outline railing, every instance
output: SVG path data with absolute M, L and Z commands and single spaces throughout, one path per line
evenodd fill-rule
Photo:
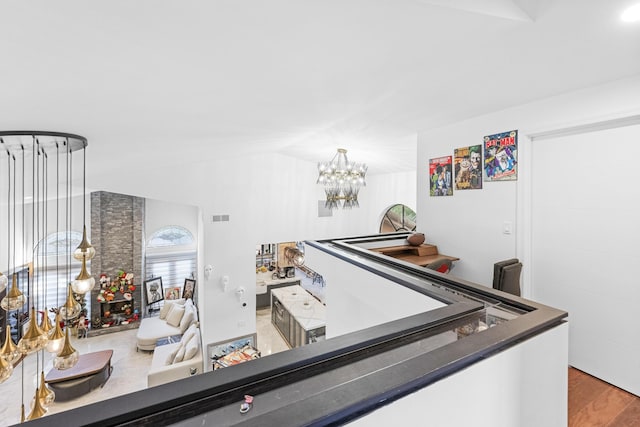
M 310 246 L 331 256 L 443 302 L 440 308 L 220 370 L 203 374 L 33 421 L 31 425 L 171 425 L 177 423 L 192 425 L 294 426 L 301 425 L 341 425 L 463 369 L 562 323 L 567 313 L 446 275 L 436 273 L 361 249 L 355 244 L 375 236 L 363 238 L 307 242 Z M 246 396 L 250 396 L 251 403 L 247 404 Z

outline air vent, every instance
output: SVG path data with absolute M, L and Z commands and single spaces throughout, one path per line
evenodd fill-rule
M 213 215 L 212 218 L 212 222 L 228 222 L 229 220 L 229 215 L 227 214 L 223 215 Z

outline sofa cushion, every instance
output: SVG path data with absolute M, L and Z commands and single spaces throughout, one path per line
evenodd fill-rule
M 182 346 L 175 346 L 167 356 L 165 360 L 165 365 L 171 365 L 173 362 L 176 356 L 176 355 L 181 347 Z
M 166 317 L 166 322 L 170 325 L 175 327 L 179 327 L 180 323 L 185 312 L 185 307 L 174 303 Z M 182 329 L 181 332 L 182 334 Z
M 189 341 L 195 334 L 197 331 L 197 325 L 194 321 L 187 329 L 182 336 L 180 340 L 180 341 L 182 345 L 186 345 Z
M 189 360 L 193 358 L 197 353 L 200 348 L 200 336 L 198 332 L 196 332 L 193 337 L 189 340 L 185 346 L 185 352 L 183 360 Z
M 138 329 L 136 337 L 138 348 L 144 350 L 153 350 L 155 347 L 158 339 L 181 334 L 180 328 L 170 325 L 165 321 L 156 316 L 152 317 L 143 318 Z
M 166 300 L 164 304 L 160 310 L 159 315 L 160 319 L 166 319 L 166 317 L 170 310 L 173 304 L 177 304 L 181 305 L 185 303 L 185 299 L 178 299 L 174 300 Z
M 180 321 L 179 326 L 182 332 L 185 332 L 188 328 L 195 320 L 195 315 L 196 311 L 194 306 L 185 304 L 184 309 L 184 313 Z
M 177 352 L 175 357 L 173 361 L 174 364 L 183 361 L 184 357 L 186 351 L 185 346 L 180 345 Z

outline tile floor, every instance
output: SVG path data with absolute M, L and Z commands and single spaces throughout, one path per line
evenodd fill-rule
M 81 354 L 108 349 L 114 349 L 112 360 L 113 371 L 109 379 L 102 388 L 96 389 L 84 396 L 67 402 L 54 402 L 48 410 L 49 414 L 57 413 L 87 404 L 106 400 L 110 398 L 147 388 L 147 374 L 152 357 L 152 352 L 136 351 L 135 341 L 136 329 L 125 331 L 82 339 L 72 338 L 72 344 Z M 51 369 L 53 356 L 45 352 L 44 370 L 42 367 L 42 358 L 38 356 L 39 364 L 35 355 L 29 355 L 22 364 L 18 365 L 12 377 L 0 385 L 0 394 L 2 401 L 0 408 L 0 427 L 16 424 L 20 423 L 20 410 L 23 395 L 26 415 L 30 413 L 30 403 L 34 395 L 36 384 L 36 375 L 39 379 L 39 372 L 44 371 L 45 375 Z M 258 311 L 256 320 L 258 348 L 263 357 L 290 349 L 271 323 L 271 309 L 267 308 Z

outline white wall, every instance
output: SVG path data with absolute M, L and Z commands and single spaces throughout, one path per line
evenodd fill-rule
M 491 286 L 494 262 L 516 256 L 525 261 L 522 281 L 523 295 L 530 296 L 528 279 L 530 264 L 526 262 L 530 251 L 527 225 L 529 218 L 529 159 L 530 142 L 527 136 L 534 133 L 637 114 L 640 110 L 640 76 L 618 81 L 486 115 L 445 127 L 418 133 L 417 166 L 418 230 L 426 234 L 428 242 L 437 244 L 441 252 L 462 258 L 456 264 L 453 274 L 462 278 Z M 454 148 L 482 143 L 483 136 L 514 129 L 519 129 L 519 178 L 517 182 L 484 182 L 482 190 L 456 191 L 452 197 L 428 197 L 428 159 L 453 154 Z M 504 235 L 502 231 L 504 221 L 513 222 L 513 235 Z
M 536 182 L 531 170 L 531 162 L 545 162 L 542 158 L 530 159 L 535 147 L 528 136 L 575 126 L 634 116 L 640 113 L 640 77 L 622 80 L 494 113 L 440 129 L 420 133 L 418 144 L 418 195 L 419 229 L 445 253 L 461 257 L 452 274 L 491 287 L 493 262 L 515 256 L 523 260 L 522 293 L 527 298 L 544 297 L 544 303 L 566 310 L 563 299 L 549 297 L 549 292 L 541 291 L 546 285 L 563 287 L 556 292 L 567 292 L 569 287 L 586 289 L 600 286 L 600 283 L 579 284 L 580 270 L 585 269 L 585 263 L 574 259 L 571 269 L 566 265 L 551 270 L 547 262 L 537 263 L 532 254 L 532 223 L 531 188 Z M 480 143 L 483 136 L 513 129 L 520 130 L 519 161 L 519 178 L 517 183 L 505 182 L 485 183 L 485 189 L 455 192 L 453 197 L 428 197 L 427 167 L 429 158 L 453 154 L 453 148 Z M 608 339 L 594 340 L 595 336 L 585 333 L 584 337 L 592 343 L 573 343 L 579 336 L 570 335 L 571 349 L 595 347 L 602 349 L 601 357 L 595 360 L 585 351 L 578 353 L 572 351 L 570 363 L 588 359 L 591 372 L 605 380 L 621 387 L 629 386 L 604 373 L 609 365 L 620 372 L 637 371 L 640 346 L 632 333 L 626 346 L 628 355 L 622 355 Z M 596 306 L 587 306 L 590 299 L 581 292 L 573 292 L 568 298 L 575 304 L 584 304 L 583 316 L 576 311 L 569 312 L 572 328 L 579 328 L 585 314 L 593 319 L 582 324 L 587 328 L 595 322 L 601 330 L 606 324 L 612 329 L 617 322 L 634 322 L 620 314 L 625 309 L 616 305 L 618 297 L 612 292 L 609 298 L 600 298 L 600 303 L 610 305 L 607 314 L 612 316 L 604 323 L 597 321 L 605 312 Z M 579 188 L 580 184 L 572 181 L 571 169 L 584 167 L 570 156 L 565 156 L 564 168 L 559 174 L 557 185 L 563 188 L 568 199 L 589 193 L 589 203 L 603 203 L 610 195 L 600 197 L 596 191 Z M 594 232 L 577 213 L 566 220 L 574 223 L 571 228 L 577 239 Z M 613 158 L 614 166 L 625 158 L 624 154 L 608 152 L 607 141 L 600 141 L 600 149 L 591 153 L 595 158 L 599 157 L 604 161 Z M 562 240 L 541 233 L 540 238 L 551 240 L 537 243 L 550 246 L 562 246 Z M 621 239 L 614 232 L 606 237 L 610 247 L 620 249 Z M 502 234 L 503 221 L 513 221 L 515 234 L 509 236 Z M 601 174 L 602 170 L 593 167 L 590 173 Z M 574 256 L 568 250 L 564 252 L 571 260 Z M 597 280 L 598 275 L 590 275 L 589 281 Z M 558 173 L 552 166 L 546 173 Z M 630 195 L 617 193 L 617 197 L 625 198 Z M 622 292 L 625 299 L 630 293 Z M 617 273 L 613 271 L 614 282 Z
M 567 325 L 564 324 L 490 357 L 403 398 L 349 424 L 351 426 L 405 425 L 501 427 L 567 427 Z
M 317 271 L 321 271 L 326 284 L 325 298 L 327 307 L 326 312 L 326 337 L 331 338 L 344 334 L 396 320 L 445 306 L 442 302 L 416 292 L 366 270 L 353 266 L 308 245 L 305 249 L 305 264 L 313 265 Z
M 121 174 L 94 177 L 87 183 L 93 188 L 197 206 L 200 210 L 202 245 L 199 255 L 198 287 L 204 344 L 215 342 L 255 332 L 255 299 L 250 297 L 255 294 L 255 245 L 266 242 L 292 241 L 376 233 L 383 210 L 394 203 L 404 203 L 415 208 L 415 173 L 368 176 L 366 187 L 360 192 L 360 208 L 346 211 L 336 211 L 332 217 L 318 218 L 318 201 L 325 197 L 322 188 L 316 184 L 317 174 L 316 164 L 273 153 L 240 158 L 220 158 L 213 162 L 200 162 L 196 159 L 177 160 L 172 171 L 150 165 L 125 171 Z M 230 277 L 229 292 L 223 292 L 219 282 L 224 274 Z M 230 221 L 213 223 L 211 216 L 221 214 L 230 214 Z M 208 263 L 214 266 L 214 273 L 207 281 L 202 270 Z M 240 286 L 245 287 L 244 300 L 238 300 L 234 292 Z

